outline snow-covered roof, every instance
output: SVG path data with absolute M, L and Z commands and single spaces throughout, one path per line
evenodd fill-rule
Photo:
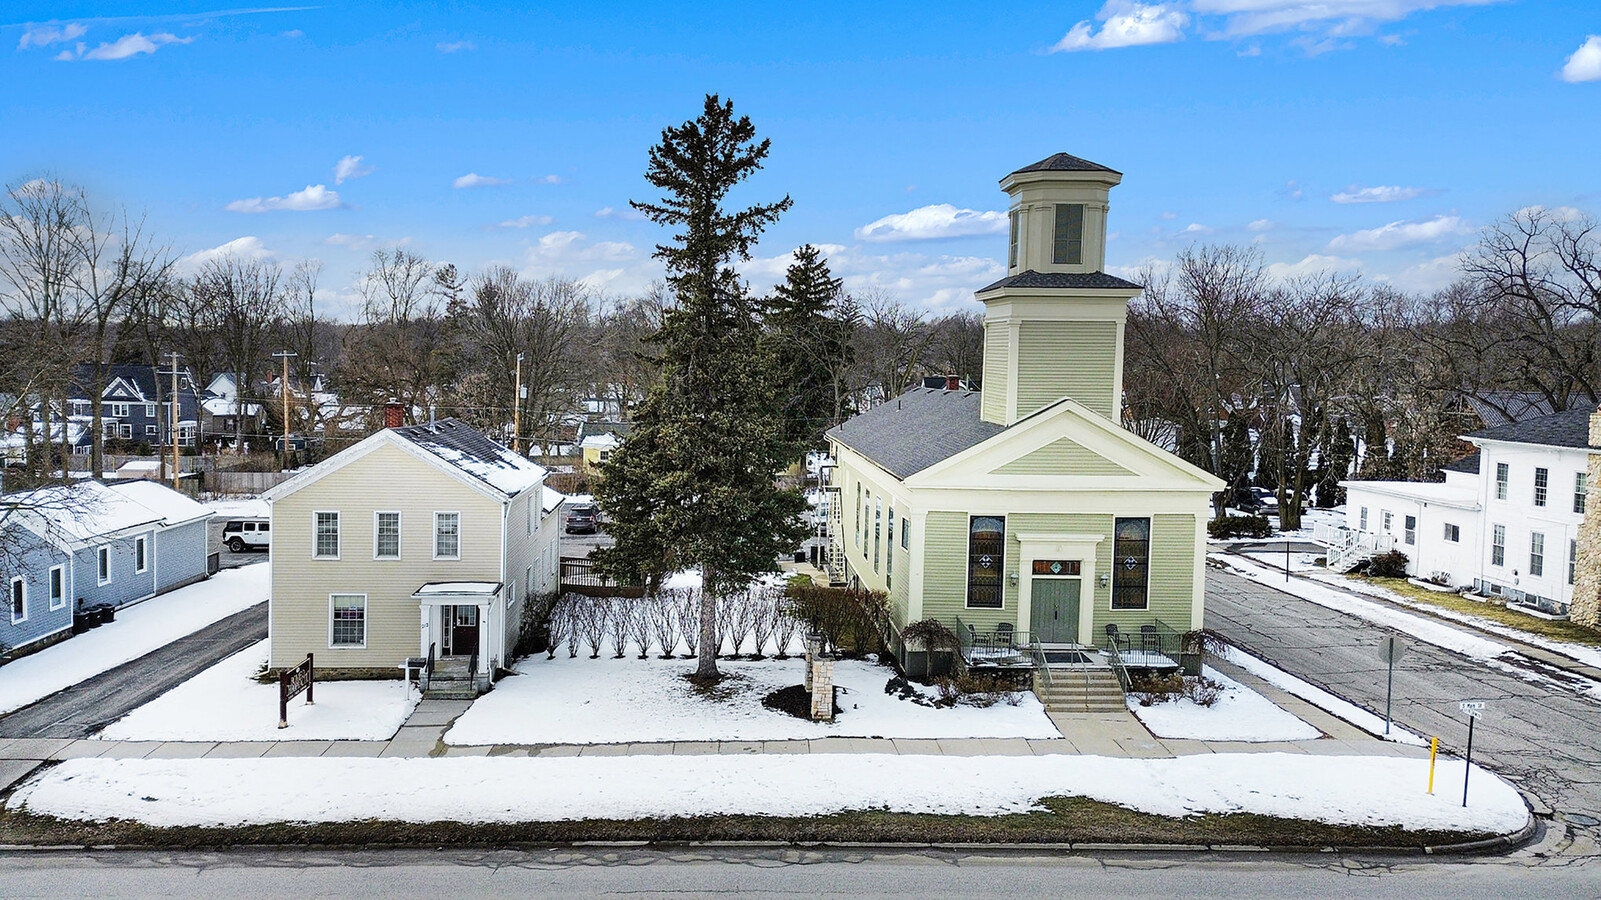
M 389 430 L 395 435 L 449 463 L 506 495 L 514 495 L 541 483 L 547 474 L 545 468 L 492 440 L 471 426 L 454 418 L 449 418 L 433 423 L 408 426 Z
M 183 494 L 157 482 L 147 480 L 122 483 L 108 486 L 113 490 L 135 501 L 159 515 L 164 525 L 171 526 L 210 517 L 214 514 L 210 509 Z
M 2 501 L 19 509 L 20 519 L 42 535 L 75 544 L 80 544 L 140 527 L 161 524 L 162 517 L 159 513 L 97 481 L 87 480 L 69 485 L 55 486 L 5 495 Z
M 614 433 L 606 432 L 605 433 L 589 435 L 582 440 L 580 446 L 587 449 L 601 449 L 606 450 L 618 448 L 621 442 Z
M 463 581 L 459 582 L 440 582 L 424 584 L 415 591 L 413 597 L 446 595 L 459 596 L 493 595 L 498 592 L 501 586 L 501 582 L 486 582 Z
M 1340 482 L 1349 491 L 1367 491 L 1422 502 L 1433 503 L 1463 508 L 1477 508 L 1478 502 L 1477 485 L 1470 483 L 1465 485 L 1459 482 L 1361 481 L 1352 480 Z
M 565 495 L 547 486 L 543 488 L 542 501 L 542 512 L 547 514 L 554 510 L 568 499 Z

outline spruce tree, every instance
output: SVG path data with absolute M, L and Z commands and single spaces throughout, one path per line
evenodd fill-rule
M 821 445 L 821 435 L 834 421 L 836 404 L 835 375 L 851 357 L 850 338 L 853 322 L 841 314 L 842 280 L 834 278 L 819 249 L 809 244 L 795 250 L 795 263 L 788 267 L 785 280 L 775 287 L 765 306 L 766 330 L 762 338 L 763 357 L 775 383 L 778 406 L 775 411 L 791 456 L 796 458 Z
M 720 597 L 745 589 L 754 576 L 775 570 L 777 556 L 802 538 L 800 515 L 805 505 L 798 492 L 779 490 L 774 476 L 786 462 L 786 443 L 774 414 L 773 386 L 758 358 L 760 323 L 756 304 L 732 265 L 748 259 L 759 234 L 792 204 L 790 199 L 733 210 L 723 208 L 729 191 L 759 169 L 771 142 L 759 140 L 748 117 L 734 117 L 732 104 L 708 94 L 700 117 L 663 131 L 661 141 L 650 150 L 646 179 L 664 194 L 657 203 L 630 202 L 649 219 L 674 230 L 671 241 L 657 246 L 654 256 L 664 262 L 674 301 L 651 340 L 660 352 L 660 374 L 634 419 L 630 434 L 603 467 L 596 496 L 608 516 L 616 545 L 595 555 L 600 570 L 614 576 L 641 578 L 653 589 L 676 568 L 698 567 L 702 573 L 697 678 L 717 679 L 716 611 Z

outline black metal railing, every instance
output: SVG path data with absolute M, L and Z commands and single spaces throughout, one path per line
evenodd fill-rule
M 1138 669 L 1164 669 L 1177 667 L 1184 651 L 1184 635 L 1158 618 L 1154 618 L 1127 631 L 1116 625 L 1107 625 L 1103 627 L 1098 646 L 1110 656 L 1115 656 L 1119 663 L 1127 668 Z

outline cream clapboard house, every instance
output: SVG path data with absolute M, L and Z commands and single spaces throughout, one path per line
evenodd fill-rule
M 506 665 L 517 638 L 521 608 L 529 595 L 555 591 L 559 576 L 559 494 L 544 486 L 546 470 L 456 419 L 388 428 L 282 483 L 265 495 L 272 505 L 270 636 L 272 668 L 294 666 L 313 652 L 317 668 L 392 677 L 408 658 L 435 655 L 462 663 L 477 656 L 473 682 L 482 687 L 499 665 Z
M 1144 648 L 1174 653 L 1174 636 L 1203 625 L 1205 540 L 1210 496 L 1222 482 L 1119 426 L 1126 303 L 1140 287 L 1103 272 L 1108 195 L 1121 173 L 1063 153 L 1008 174 L 1000 185 L 1011 197 L 1007 277 L 976 292 L 986 308 L 982 390 L 916 388 L 830 430 L 835 508 L 830 564 L 835 575 L 890 594 L 896 631 L 911 622 L 934 618 L 958 631 L 969 655 L 986 647 L 1000 654 L 1036 643 L 1054 658 L 1093 662 L 1104 657 L 1090 649 L 1109 641 L 1107 626 L 1116 626 L 1125 657 Z M 903 663 L 921 667 L 902 650 Z

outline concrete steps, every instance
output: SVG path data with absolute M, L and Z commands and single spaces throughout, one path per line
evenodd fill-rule
M 468 659 L 459 657 L 445 657 L 436 660 L 433 672 L 424 695 L 424 699 L 453 700 L 471 700 L 479 696 L 476 679 L 470 669 Z
M 1059 668 L 1051 670 L 1049 684 L 1041 673 L 1034 675 L 1034 690 L 1048 711 L 1066 713 L 1104 713 L 1123 712 L 1126 708 L 1123 690 L 1116 677 L 1110 669 Z

